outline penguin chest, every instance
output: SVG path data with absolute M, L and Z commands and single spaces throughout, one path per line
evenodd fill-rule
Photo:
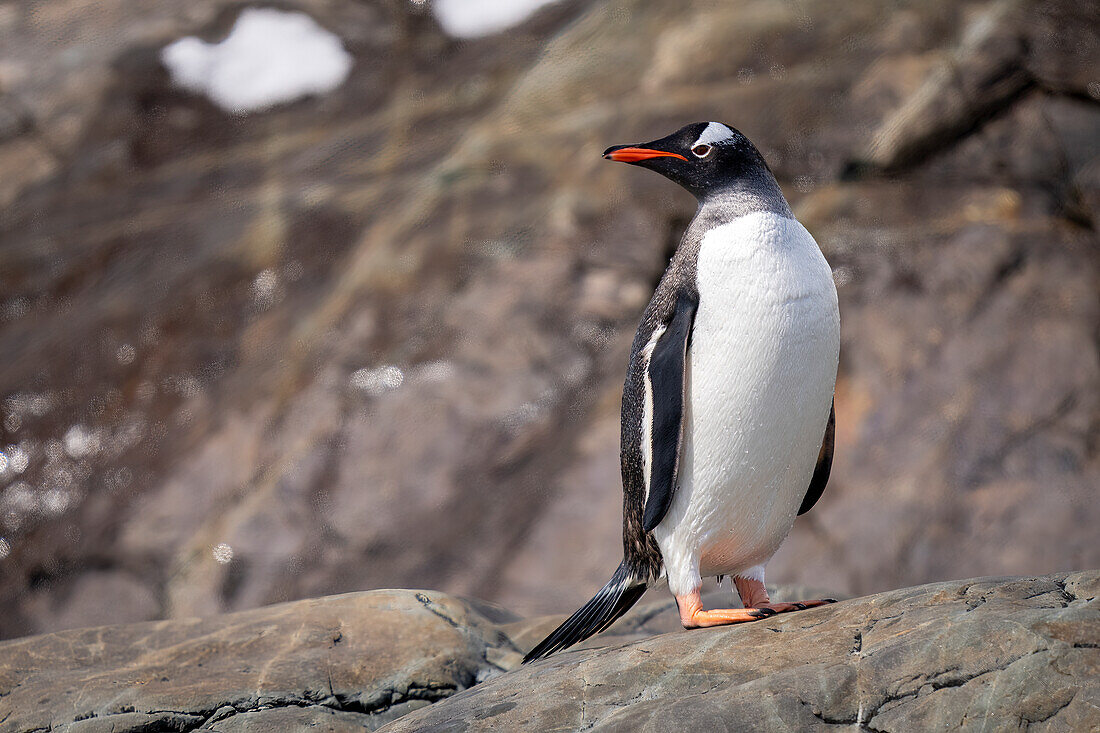
M 679 564 L 691 575 L 731 574 L 768 561 L 788 533 L 809 484 L 824 435 L 835 384 L 839 347 L 839 315 L 831 271 L 814 240 L 795 219 L 757 212 L 710 231 L 702 241 L 697 266 L 699 301 L 688 354 L 684 432 L 677 491 L 664 521 L 654 530 L 672 582 Z

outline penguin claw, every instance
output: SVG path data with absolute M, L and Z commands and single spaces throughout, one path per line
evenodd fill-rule
M 762 604 L 752 607 L 757 610 L 770 610 L 773 614 L 778 613 L 785 613 L 807 609 L 821 606 L 837 602 L 832 599 L 819 599 L 794 602 L 781 602 Z

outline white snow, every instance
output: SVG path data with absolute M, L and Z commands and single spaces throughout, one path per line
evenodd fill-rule
M 431 0 L 433 12 L 445 32 L 454 37 L 469 38 L 493 34 L 518 24 L 526 19 L 539 9 L 559 0 Z
M 310 16 L 297 12 L 284 12 L 267 8 L 249 8 L 241 13 L 228 36 L 221 43 L 209 44 L 196 37 L 184 37 L 165 47 L 160 58 L 168 69 L 175 84 L 192 91 L 205 94 L 218 106 L 231 113 L 245 114 L 296 100 L 307 95 L 328 93 L 344 82 L 354 62 L 338 37 L 320 26 Z
M 228 543 L 220 543 L 212 548 L 212 554 L 216 562 L 220 564 L 228 564 L 233 558 L 233 548 Z
M 386 365 L 375 368 L 361 368 L 352 373 L 350 380 L 352 386 L 372 396 L 378 396 L 398 388 L 404 383 L 404 373 L 399 367 L 392 365 Z

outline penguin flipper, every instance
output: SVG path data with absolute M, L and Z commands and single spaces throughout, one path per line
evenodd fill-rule
M 797 515 L 801 515 L 806 513 L 814 506 L 825 490 L 830 474 L 834 448 L 835 418 L 835 404 L 831 409 L 823 441 L 814 471 L 808 489 Z
M 648 389 L 652 397 L 649 432 L 650 442 L 648 448 L 650 455 L 648 491 L 643 518 L 643 530 L 649 532 L 659 524 L 667 512 L 675 492 L 680 450 L 683 436 L 684 408 L 686 401 L 686 374 L 687 353 L 698 303 L 698 295 L 683 290 L 678 297 L 672 318 L 653 349 L 645 375 Z

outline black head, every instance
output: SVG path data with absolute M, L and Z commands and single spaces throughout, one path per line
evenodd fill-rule
M 767 186 L 774 185 L 774 178 L 756 147 L 741 133 L 733 128 L 718 122 L 701 122 L 686 126 L 669 136 L 636 146 L 614 146 L 606 150 L 603 155 L 607 159 L 634 164 L 656 171 L 684 187 L 700 199 L 729 188 L 743 188 L 757 183 Z

